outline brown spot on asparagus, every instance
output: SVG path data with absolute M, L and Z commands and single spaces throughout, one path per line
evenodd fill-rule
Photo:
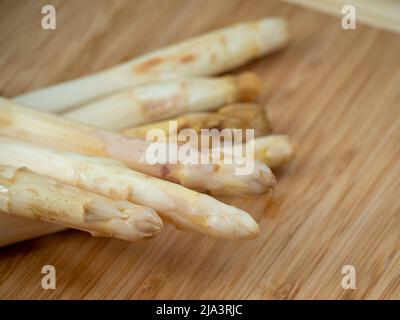
M 165 165 L 161 166 L 160 170 L 161 176 L 162 178 L 166 178 L 170 173 L 170 169 L 169 169 L 168 165 Z
M 181 97 L 177 96 L 172 96 L 168 99 L 160 100 L 155 100 L 149 101 L 143 104 L 142 107 L 143 114 L 150 119 L 157 118 L 160 114 L 164 114 L 164 115 L 174 109 L 179 107 L 183 102 Z
M 150 69 L 156 66 L 157 65 L 162 63 L 165 59 L 158 57 L 154 57 L 156 58 L 152 58 L 134 67 L 134 71 L 140 73 L 144 73 L 150 71 Z
M 102 202 L 96 201 L 92 201 L 85 203 L 83 206 L 83 214 L 85 222 L 90 223 L 102 221 L 108 221 L 115 217 L 108 211 L 105 211 L 101 210 L 102 204 Z
M 110 198 L 113 199 L 117 200 L 121 199 L 125 199 L 127 197 L 123 194 L 121 194 L 121 193 L 118 189 L 112 188 L 110 188 L 109 191 Z
M 193 54 L 186 54 L 188 55 L 181 56 L 179 59 L 180 62 L 183 63 L 189 63 L 195 60 L 196 58 L 197 57 Z

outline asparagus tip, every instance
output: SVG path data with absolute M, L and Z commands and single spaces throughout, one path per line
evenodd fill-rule
M 85 221 L 99 227 L 103 224 L 107 224 L 108 228 L 110 234 L 104 234 L 100 231 L 90 232 L 96 236 L 110 236 L 129 241 L 134 241 L 143 238 L 151 238 L 160 232 L 163 225 L 162 221 L 156 213 L 152 209 L 133 204 L 127 201 L 116 201 L 110 203 L 96 199 L 96 200 L 86 203 L 84 207 L 84 213 Z
M 259 227 L 256 221 L 246 212 L 238 208 L 222 203 L 215 199 L 204 195 L 200 195 L 194 202 L 191 207 L 191 217 L 197 221 L 203 220 L 203 227 L 207 229 L 207 233 L 230 240 L 242 240 L 255 238 L 259 232 Z
M 214 230 L 217 231 L 217 235 L 221 235 L 228 239 L 235 240 L 244 240 L 253 239 L 257 237 L 259 233 L 259 226 L 255 220 L 247 213 L 237 208 L 232 206 L 228 206 L 230 210 L 234 210 L 234 214 L 230 214 L 229 218 L 222 216 L 215 216 L 210 222 L 213 226 Z

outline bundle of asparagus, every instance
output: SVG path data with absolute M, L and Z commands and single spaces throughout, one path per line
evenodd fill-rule
M 267 165 L 271 168 L 278 167 L 290 161 L 294 155 L 294 146 L 289 137 L 282 135 L 277 135 L 269 134 L 273 131 L 266 113 L 261 106 L 254 104 L 241 104 L 237 103 L 220 108 L 217 112 L 189 113 L 167 121 L 163 121 L 126 129 L 121 132 L 125 135 L 135 137 L 145 137 L 148 131 L 152 129 L 159 129 L 163 131 L 168 138 L 169 134 L 169 125 L 171 120 L 177 122 L 177 132 L 189 128 L 193 129 L 200 134 L 202 129 L 216 129 L 220 130 L 234 128 L 243 129 L 254 128 L 255 137 L 259 137 L 247 142 L 253 145 L 255 159 Z M 223 150 L 224 154 L 230 153 L 232 150 Z
M 132 60 L 105 71 L 57 85 L 35 91 L 16 97 L 16 101 L 24 105 L 50 112 L 65 111 L 93 100 L 135 86 L 158 81 L 189 77 L 215 75 L 240 66 L 256 58 L 283 47 L 287 44 L 289 36 L 286 22 L 279 18 L 268 18 L 253 22 L 239 24 L 207 34 L 198 37 L 157 51 Z
M 152 208 L 158 212 L 166 221 L 171 223 L 181 230 L 193 230 L 230 239 L 243 239 L 255 237 L 258 232 L 258 225 L 247 213 L 239 209 L 225 204 L 211 197 L 173 183 L 141 174 L 116 161 L 100 157 L 91 157 L 69 152 L 62 151 L 0 136 L 0 149 L 3 153 L 0 159 L 0 165 L 13 165 L 17 167 L 26 167 L 35 172 L 68 184 L 80 187 L 118 201 L 125 200 Z
M 184 114 L 176 118 L 134 127 L 123 129 L 121 133 L 127 136 L 145 138 L 150 129 L 159 129 L 163 131 L 168 138 L 169 134 L 170 121 L 176 121 L 177 125 L 176 130 L 178 134 L 182 129 L 191 128 L 200 134 L 202 129 L 216 129 L 220 130 L 233 128 L 240 129 L 254 129 L 254 133 L 256 137 L 265 135 L 271 132 L 271 126 L 267 116 L 263 109 L 258 104 L 242 103 L 230 104 L 219 109 L 215 112 L 195 112 Z
M 12 101 L 0 98 L 0 135 L 11 137 L 77 153 L 113 158 L 127 164 L 129 167 L 153 176 L 179 183 L 190 188 L 194 188 L 201 191 L 208 191 L 220 194 L 255 194 L 265 193 L 275 185 L 275 179 L 268 166 L 256 161 L 252 173 L 247 175 L 235 175 L 236 164 L 226 164 L 222 161 L 203 165 L 184 163 L 149 164 L 146 160 L 146 150 L 152 143 L 140 138 L 130 138 L 74 122 L 59 116 L 37 111 L 18 105 Z
M 80 189 L 34 173 L 26 169 L 0 165 L 0 209 L 5 213 L 57 223 L 87 231 L 97 236 L 113 237 L 131 241 L 154 236 L 161 230 L 162 222 L 154 210 L 125 201 L 113 201 L 91 192 Z
M 258 97 L 261 85 L 259 77 L 251 72 L 234 77 L 185 79 L 155 83 L 136 87 L 116 93 L 101 99 L 96 100 L 77 109 L 64 113 L 64 117 L 84 123 L 110 130 L 119 130 L 136 126 L 158 120 L 165 119 L 187 112 L 209 110 L 225 104 L 240 101 L 253 101 Z M 109 112 L 112 105 L 113 112 Z
M 39 90 L 14 98 L 14 102 L 0 97 L 0 142 L 0 211 L 0 227 L 11 216 L 29 217 L 52 222 L 87 231 L 94 235 L 114 237 L 130 241 L 154 236 L 161 229 L 162 223 L 158 216 L 182 230 L 196 231 L 232 240 L 254 238 L 260 228 L 248 213 L 196 191 L 227 195 L 266 194 L 275 184 L 275 178 L 269 167 L 281 166 L 293 157 L 293 145 L 285 135 L 271 135 L 271 126 L 262 107 L 254 103 L 262 87 L 259 77 L 252 73 L 216 78 L 204 77 L 224 72 L 283 46 L 289 41 L 286 22 L 275 17 L 254 22 L 235 25 L 132 60 L 108 70 L 79 79 Z M 253 149 L 256 160 L 251 175 L 236 175 L 237 164 L 227 164 L 222 160 L 233 152 L 221 147 L 221 158 L 215 159 L 209 164 L 171 163 L 151 165 L 145 160 L 145 152 L 151 144 L 145 139 L 149 129 L 161 129 L 168 137 L 168 121 L 158 121 L 177 116 L 178 131 L 191 128 L 202 135 L 202 129 L 254 129 L 255 139 L 243 142 Z M 28 238 L 26 233 L 2 240 L 0 231 L 0 245 Z M 31 236 L 53 232 L 55 228 L 44 225 Z M 63 117 L 49 114 L 42 111 L 63 112 Z M 23 222 L 11 222 L 22 231 Z M 209 155 L 199 150 L 201 157 Z M 115 133 L 105 130 L 120 131 Z

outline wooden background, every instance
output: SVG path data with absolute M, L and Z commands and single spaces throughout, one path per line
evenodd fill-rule
M 284 1 L 304 6 L 311 9 L 315 9 L 335 15 L 340 16 L 342 15 L 342 7 L 346 5 L 352 5 L 356 10 L 357 21 L 383 29 L 400 33 L 400 0 L 284 0 Z
M 147 298 L 180 299 L 303 299 L 307 298 L 344 299 L 400 298 L 400 35 L 358 24 L 358 30 L 342 30 L 339 18 L 278 1 L 251 0 L 77 1 L 10 1 L 0 1 L 0 94 L 9 97 L 36 88 L 76 77 L 108 67 L 132 57 L 200 33 L 240 21 L 278 15 L 287 18 L 292 28 L 293 39 L 288 49 L 254 62 L 242 69 L 258 71 L 264 79 L 264 91 L 261 102 L 269 110 L 276 132 L 290 134 L 298 145 L 298 154 L 293 163 L 277 173 L 279 183 L 273 196 L 229 199 L 223 199 L 250 212 L 260 224 L 261 234 L 256 240 L 244 242 L 230 242 L 196 234 L 178 232 L 169 226 L 154 240 L 131 244 L 116 240 L 96 239 L 77 231 L 68 231 L 0 249 L 0 298 L 76 298 L 143 299 Z M 41 30 L 41 5 L 53 3 L 57 10 L 57 31 Z M 57 272 L 57 290 L 41 289 L 41 267 L 46 264 L 55 265 Z M 343 290 L 341 268 L 348 264 L 354 265 L 357 272 L 357 290 Z

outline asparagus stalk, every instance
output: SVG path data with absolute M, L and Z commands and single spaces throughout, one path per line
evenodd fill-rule
M 247 73 L 240 75 L 213 79 L 209 78 L 185 79 L 155 83 L 136 87 L 113 94 L 62 114 L 67 118 L 108 130 L 118 130 L 176 116 L 185 112 L 210 110 L 228 103 L 239 101 L 254 101 L 259 94 L 261 87 L 261 80 L 254 73 Z
M 66 227 L 61 225 L 23 218 L 14 216 L 4 213 L 0 209 L 0 247 L 4 246 L 21 241 L 27 240 L 33 238 L 50 234 L 61 231 L 66 229 Z
M 174 119 L 177 123 L 177 132 L 186 128 L 190 128 L 200 133 L 202 129 L 211 129 L 215 128 L 219 130 L 231 128 L 237 128 L 241 129 L 252 128 L 255 130 L 255 139 L 248 142 L 253 144 L 255 159 L 265 164 L 271 168 L 276 168 L 290 161 L 294 156 L 294 146 L 289 137 L 282 135 L 265 135 L 271 132 L 271 126 L 267 117 L 263 110 L 260 106 L 252 104 L 233 104 L 222 108 L 216 112 L 190 113 Z M 150 124 L 127 129 L 122 131 L 123 135 L 135 137 L 145 137 L 148 131 L 156 128 L 162 130 L 168 137 L 169 129 L 169 121 L 163 121 Z M 225 156 L 233 152 L 225 149 L 224 149 Z
M 133 204 L 125 200 L 121 201 L 113 201 L 101 196 L 34 173 L 26 169 L 0 165 L 0 210 L 11 215 L 47 221 L 68 226 L 89 232 L 94 236 L 111 237 L 132 241 L 152 237 L 160 231 L 162 226 L 162 221 L 152 209 Z
M 71 108 L 130 87 L 162 80 L 175 79 L 184 77 L 203 76 L 218 74 L 237 67 L 284 46 L 288 41 L 287 23 L 281 18 L 266 18 L 254 22 L 242 23 L 212 32 L 134 59 L 107 70 L 78 79 L 41 89 L 16 97 L 17 102 L 31 107 L 50 112 L 65 111 Z
M 262 137 L 255 138 L 246 142 L 247 147 L 254 149 L 254 157 L 259 161 L 265 164 L 271 168 L 276 168 L 288 162 L 293 159 L 295 151 L 294 145 L 291 141 L 289 137 L 285 135 L 273 135 L 275 134 Z M 242 148 L 227 148 L 224 146 L 218 150 L 225 156 L 229 156 L 236 153 L 236 152 L 240 152 Z
M 254 144 L 254 154 L 255 158 L 262 162 L 266 164 L 271 168 L 275 168 L 280 166 L 288 162 L 293 159 L 295 152 L 295 148 L 289 137 L 285 135 L 270 135 L 263 137 L 258 137 L 251 142 Z
M 186 128 L 191 128 L 200 134 L 202 129 L 216 129 L 220 130 L 233 128 L 240 129 L 254 129 L 255 136 L 261 136 L 270 133 L 271 129 L 270 124 L 262 107 L 256 104 L 244 103 L 235 103 L 221 108 L 214 112 L 196 112 L 185 114 L 173 119 L 153 123 L 126 129 L 121 131 L 121 133 L 127 136 L 138 137 L 145 137 L 150 129 L 158 129 L 163 130 L 167 138 L 169 134 L 170 121 L 176 121 L 177 125 L 177 133 Z
M 232 164 L 225 164 L 221 160 L 202 165 L 195 165 L 188 163 L 179 162 L 175 164 L 171 163 L 161 164 L 149 164 L 146 160 L 146 151 L 151 143 L 139 138 L 129 138 L 74 122 L 59 116 L 37 111 L 18 105 L 14 102 L 0 98 L 0 134 L 64 150 L 90 155 L 108 157 L 118 160 L 139 171 L 158 177 L 179 183 L 190 188 L 194 188 L 200 191 L 209 191 L 216 194 L 233 194 L 238 195 L 268 192 L 275 184 L 275 179 L 270 169 L 265 165 L 259 162 L 254 162 L 254 170 L 245 176 L 236 174 L 238 165 Z M 174 147 L 170 142 L 169 147 Z
M 116 201 L 127 200 L 156 210 L 164 220 L 175 225 L 178 229 L 196 231 L 228 239 L 246 239 L 255 237 L 259 231 L 257 223 L 245 212 L 237 208 L 225 204 L 209 196 L 170 182 L 145 175 L 130 169 L 120 162 L 110 159 L 98 157 L 91 157 L 41 146 L 5 137 L 0 137 L 0 165 L 11 165 L 19 167 L 26 167 L 38 174 L 45 175 L 53 179 L 97 193 Z

